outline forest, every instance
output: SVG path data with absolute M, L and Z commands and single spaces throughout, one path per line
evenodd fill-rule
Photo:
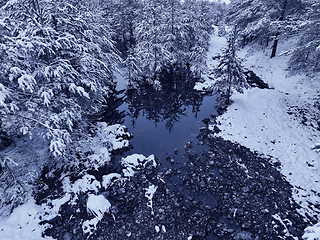
M 319 114 L 320 104 L 318 82 L 320 71 L 320 1 L 314 0 L 232 0 L 227 5 L 224 1 L 189 0 L 0 0 L 0 239 L 229 239 L 317 239 L 317 228 L 309 228 L 320 221 L 320 188 L 310 187 L 311 198 L 302 203 L 295 197 L 293 188 L 301 186 L 290 181 L 285 170 L 281 171 L 266 153 L 235 139 L 230 139 L 223 134 L 237 114 L 230 116 L 232 109 L 238 110 L 237 100 L 255 88 L 265 91 L 278 91 L 277 86 L 289 86 L 281 99 L 293 88 L 289 80 L 278 84 L 276 79 L 284 72 L 286 79 L 305 78 L 315 93 L 304 100 L 305 107 L 289 101 L 283 108 L 286 116 L 291 116 L 313 131 L 313 137 L 318 138 L 320 126 Z M 196 117 L 207 95 L 214 96 L 212 103 L 212 114 L 207 116 L 197 138 L 208 149 L 202 150 L 186 140 L 183 154 L 177 150 L 163 159 L 155 153 L 146 157 L 132 149 L 130 142 L 134 136 L 123 123 L 125 116 L 129 116 L 133 127 L 140 116 L 144 116 L 156 124 L 163 122 L 170 133 L 189 109 Z M 265 53 L 258 61 L 248 60 L 259 52 Z M 268 69 L 263 71 L 254 65 L 268 63 Z M 18 235 L 7 234 L 15 227 L 19 227 Z M 119 108 L 124 102 L 128 105 L 127 113 Z M 314 172 L 320 176 L 316 163 L 311 163 Z M 125 82 L 125 88 L 119 90 L 119 79 Z M 269 82 L 265 74 L 273 73 L 273 80 Z M 252 209 L 253 213 L 245 213 L 244 206 Z M 276 112 L 271 100 L 267 107 Z M 320 147 L 315 142 L 312 153 Z M 284 197 L 276 196 L 275 192 L 281 192 Z M 297 95 L 309 95 L 301 90 Z M 132 156 L 123 154 L 130 149 Z M 232 199 L 240 204 L 235 207 Z M 267 139 L 275 145 L 275 139 Z M 257 208 L 262 214 L 254 213 Z M 279 66 L 284 66 L 280 73 Z

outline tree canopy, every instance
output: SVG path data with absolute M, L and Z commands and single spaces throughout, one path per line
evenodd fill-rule
M 0 94 L 0 110 L 1 128 L 8 133 L 20 132 L 22 134 L 31 134 L 35 127 L 44 128 L 43 136 L 51 140 L 50 149 L 55 156 L 62 155 L 67 143 L 71 142 L 73 129 L 82 119 L 85 114 L 90 114 L 99 110 L 99 106 L 104 100 L 103 96 L 107 94 L 114 86 L 113 73 L 117 68 L 116 64 L 120 59 L 112 39 L 113 34 L 107 20 L 98 6 L 104 2 L 88 1 L 67 1 L 17 0 L 19 1 L 10 1 L 3 7 L 1 23 L 1 37 L 0 48 L 2 52 L 0 66 L 1 71 Z

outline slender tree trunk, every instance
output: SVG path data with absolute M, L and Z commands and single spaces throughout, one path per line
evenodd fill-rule
M 172 0 L 171 5 L 171 34 L 174 35 L 174 3 Z
M 276 56 L 276 52 L 278 44 L 280 32 L 278 31 L 275 37 L 274 44 L 273 42 L 271 57 L 269 58 L 272 58 Z
M 279 26 L 278 32 L 276 34 L 272 48 L 271 58 L 275 57 L 276 55 L 277 48 L 280 34 L 280 28 Z M 287 4 L 287 0 L 284 0 L 280 15 L 279 20 L 279 21 L 283 21 L 284 19 L 284 17 L 286 9 Z
M 227 80 L 227 89 L 226 104 L 228 107 L 230 104 L 231 90 L 232 80 L 231 82 L 232 78 L 231 80 L 232 76 L 231 71 L 231 65 L 229 61 L 227 68 L 228 73 Z
M 228 82 L 228 86 L 226 100 L 226 105 L 229 106 L 230 104 L 231 90 L 231 82 Z

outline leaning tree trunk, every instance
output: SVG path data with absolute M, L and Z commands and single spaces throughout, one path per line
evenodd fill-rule
M 278 31 L 276 34 L 272 48 L 272 49 L 271 57 L 269 58 L 272 58 L 276 56 L 276 52 L 278 44 L 280 33 L 280 25 Z M 283 21 L 284 19 L 284 17 L 286 9 L 287 4 L 287 0 L 284 0 L 280 15 L 279 20 L 279 21 Z

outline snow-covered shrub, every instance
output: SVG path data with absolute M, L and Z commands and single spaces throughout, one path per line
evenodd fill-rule
M 123 175 L 126 177 L 130 177 L 134 176 L 135 171 L 139 170 L 145 167 L 149 164 L 150 164 L 154 167 L 158 166 L 157 165 L 154 155 L 150 155 L 150 156 L 146 158 L 146 157 L 140 154 L 132 154 L 134 155 L 127 156 L 127 157 L 122 159 L 120 163 L 122 165 L 123 169 Z
M 120 149 L 129 147 L 129 140 L 131 136 L 126 130 L 125 126 L 118 124 L 113 125 L 109 125 L 103 122 L 99 122 L 90 130 L 93 132 L 91 137 L 88 137 L 80 141 L 80 146 L 77 147 L 78 153 L 80 152 L 82 157 L 78 160 L 83 163 L 86 169 L 97 169 L 102 166 L 108 163 L 111 159 L 111 152 Z

